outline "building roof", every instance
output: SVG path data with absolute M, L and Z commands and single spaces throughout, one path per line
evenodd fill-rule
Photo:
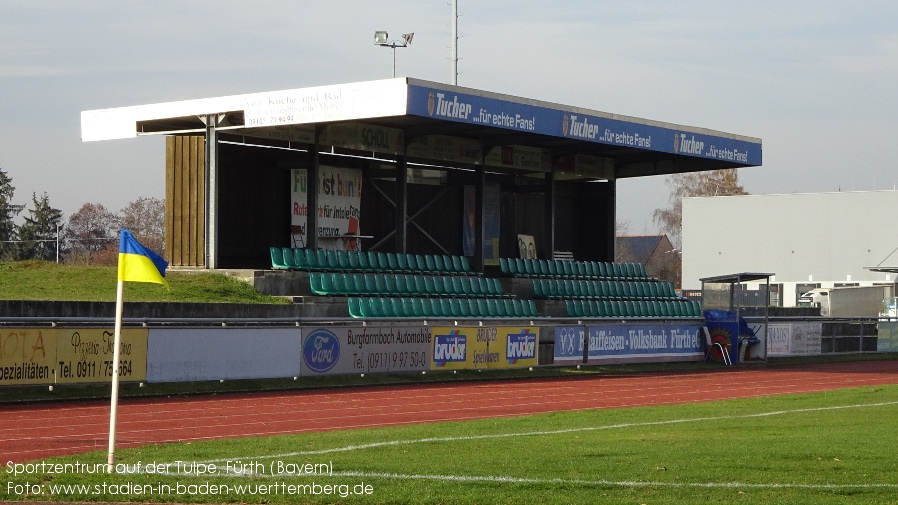
M 618 236 L 616 239 L 619 246 L 628 252 L 629 258 L 644 265 L 647 264 L 666 235 L 641 235 L 639 236 Z

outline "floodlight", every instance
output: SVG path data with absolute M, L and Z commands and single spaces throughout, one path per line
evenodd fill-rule
M 393 78 L 396 74 L 395 51 L 397 47 L 401 48 L 406 47 L 411 43 L 415 33 L 410 33 L 402 34 L 401 39 L 398 39 L 390 41 L 389 36 L 387 31 L 375 31 L 375 40 L 374 38 L 375 45 L 391 48 L 393 51 Z

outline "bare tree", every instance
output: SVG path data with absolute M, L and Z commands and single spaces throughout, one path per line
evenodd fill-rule
M 164 200 L 150 197 L 140 197 L 121 210 L 120 215 L 120 221 L 121 227 L 127 229 L 144 245 L 160 255 L 164 256 L 165 209 Z
M 86 203 L 79 210 L 70 216 L 64 234 L 68 247 L 66 254 L 66 262 L 82 264 L 115 264 L 118 255 L 103 252 L 110 248 L 117 253 L 118 245 L 116 241 L 118 235 L 119 217 L 107 210 L 102 204 Z
M 722 170 L 674 174 L 667 177 L 666 182 L 671 190 L 668 207 L 663 209 L 656 209 L 653 213 L 653 219 L 662 231 L 666 233 L 676 249 L 681 249 L 682 219 L 682 199 L 688 197 L 743 195 L 748 194 L 739 183 L 737 169 L 726 169 Z

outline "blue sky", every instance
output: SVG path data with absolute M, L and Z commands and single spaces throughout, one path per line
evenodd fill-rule
M 459 1 L 459 85 L 474 88 L 763 138 L 764 166 L 740 170 L 740 181 L 753 194 L 888 189 L 898 186 L 898 27 L 898 3 L 891 1 L 558 1 Z M 85 143 L 80 142 L 81 110 L 389 78 L 393 72 L 390 50 L 373 45 L 373 31 L 416 32 L 412 46 L 397 50 L 397 75 L 449 83 L 451 10 L 447 0 L 408 1 L 166 0 L 66 1 L 0 0 L 0 165 L 13 179 L 17 203 L 30 204 L 31 192 L 48 192 L 51 202 L 68 216 L 86 202 L 100 202 L 115 212 L 139 196 L 164 196 L 164 145 L 160 137 Z M 618 215 L 632 233 L 654 233 L 651 211 L 667 204 L 668 192 L 662 177 L 620 181 Z

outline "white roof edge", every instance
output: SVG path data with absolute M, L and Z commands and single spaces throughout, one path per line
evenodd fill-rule
M 136 122 L 144 121 L 222 113 L 246 110 L 252 102 L 290 94 L 306 94 L 364 87 L 373 89 L 400 85 L 404 88 L 406 84 L 405 78 L 319 86 L 195 99 L 81 111 L 82 142 L 137 137 Z

